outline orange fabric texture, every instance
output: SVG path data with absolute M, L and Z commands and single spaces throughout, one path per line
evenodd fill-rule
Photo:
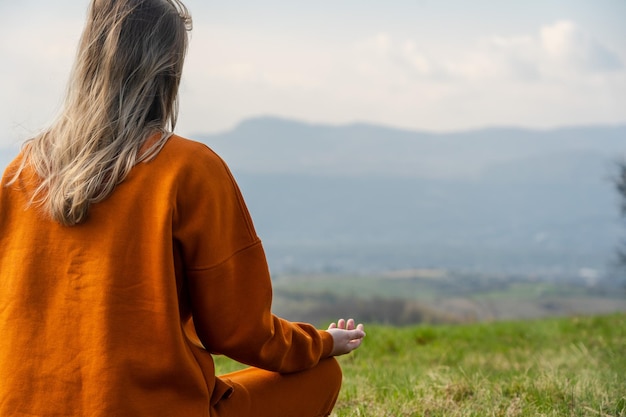
M 330 358 L 321 361 L 317 366 L 308 370 L 296 373 L 283 374 L 261 370 L 256 368 L 249 368 L 219 377 L 233 390 L 227 397 L 219 399 L 211 408 L 211 415 L 215 417 L 240 417 L 244 416 L 265 417 L 320 417 L 330 415 L 338 396 L 341 385 L 341 370 L 335 358 Z
M 215 389 L 226 392 L 224 383 L 215 377 L 213 361 L 209 352 L 224 354 L 251 366 L 287 374 L 313 368 L 332 351 L 332 336 L 307 324 L 290 323 L 271 314 L 271 283 L 264 252 L 235 181 L 223 161 L 206 146 L 173 135 L 153 161 L 138 164 L 107 200 L 92 206 L 87 222 L 68 228 L 47 219 L 36 207 L 25 209 L 34 185 L 32 172 L 26 169 L 17 183 L 5 188 L 6 173 L 0 190 L 0 416 L 151 416 L 209 416 L 209 402 Z

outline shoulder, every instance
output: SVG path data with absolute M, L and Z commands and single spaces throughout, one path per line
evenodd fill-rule
M 219 176 L 220 174 L 230 176 L 230 171 L 223 159 L 206 144 L 176 135 L 172 135 L 164 146 L 161 151 L 155 159 L 158 164 L 162 165 L 169 171 L 175 171 L 205 175 Z
M 168 140 L 161 152 L 169 158 L 176 158 L 181 159 L 186 162 L 193 162 L 210 160 L 223 163 L 222 159 L 210 148 L 206 144 L 176 135 L 172 135 Z
M 0 179 L 0 188 L 3 188 L 12 183 L 19 182 L 22 186 L 26 183 L 31 185 L 38 184 L 39 180 L 31 166 L 25 162 L 26 155 L 23 148 L 19 153 L 5 168 L 1 178 Z
M 179 238 L 187 242 L 201 237 L 191 237 L 183 232 L 189 226 L 194 233 L 205 233 L 209 229 L 214 232 L 213 236 L 219 236 L 220 246 L 229 247 L 225 240 L 230 236 L 241 241 L 232 247 L 239 248 L 257 239 L 249 213 L 235 179 L 225 162 L 211 149 L 205 144 L 177 136 L 172 136 L 156 158 L 162 168 L 172 180 L 172 187 L 175 191 L 176 204 L 174 221 Z M 219 253 L 224 249 L 212 248 L 210 252 Z
M 238 186 L 228 166 L 220 156 L 205 144 L 176 135 L 172 135 L 154 160 L 160 171 L 174 180 L 181 191 L 202 190 L 220 193 L 232 193 Z

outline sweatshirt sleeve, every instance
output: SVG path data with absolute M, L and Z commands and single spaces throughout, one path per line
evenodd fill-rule
M 187 163 L 179 185 L 174 213 L 174 238 L 182 256 L 195 329 L 203 345 L 211 352 L 223 354 L 243 363 L 264 369 L 281 372 L 293 372 L 309 368 L 330 355 L 333 343 L 331 335 L 308 324 L 290 322 L 275 316 L 271 312 L 272 293 L 270 276 L 263 247 L 255 231 L 249 214 L 236 183 L 224 162 L 204 145 L 197 144 L 197 149 Z

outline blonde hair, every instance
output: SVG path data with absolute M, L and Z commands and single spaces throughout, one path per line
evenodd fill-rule
M 86 220 L 90 205 L 108 197 L 139 161 L 152 159 L 158 153 L 175 128 L 178 114 L 178 89 L 188 42 L 187 31 L 191 30 L 191 18 L 185 6 L 178 0 L 92 0 L 69 84 L 65 101 L 59 116 L 49 128 L 25 143 L 21 164 L 13 177 L 14 182 L 26 166 L 32 167 L 40 180 L 30 202 L 39 204 L 50 217 L 65 225 L 75 225 Z M 160 138 L 145 151 L 141 150 L 146 140 L 161 131 Z

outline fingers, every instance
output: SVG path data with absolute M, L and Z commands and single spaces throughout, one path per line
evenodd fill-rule
M 331 323 L 329 327 L 330 328 L 336 328 L 348 330 L 352 330 L 356 328 L 354 319 L 351 318 L 346 321 L 346 320 L 342 318 L 337 321 L 337 323 Z
M 346 321 L 343 319 L 339 319 L 336 324 L 334 322 L 329 325 L 328 329 L 332 329 L 336 328 L 341 329 L 346 329 Z

